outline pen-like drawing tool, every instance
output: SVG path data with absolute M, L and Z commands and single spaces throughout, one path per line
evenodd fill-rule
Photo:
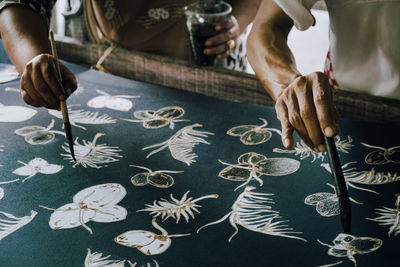
M 345 233 L 350 234 L 351 224 L 351 205 L 344 176 L 337 151 L 335 142 L 333 137 L 328 137 L 324 136 L 325 145 L 329 160 L 330 169 L 335 182 L 335 186 L 337 195 L 339 202 L 339 206 L 341 219 L 341 223 Z
M 74 155 L 73 139 L 71 129 L 71 125 L 69 121 L 68 110 L 67 105 L 65 100 L 61 100 L 63 101 L 60 101 L 60 106 L 66 134 L 68 141 L 71 154 L 74 161 L 76 161 L 75 154 Z M 62 78 L 59 64 L 57 52 L 53 33 L 54 32 L 50 31 L 50 42 L 51 46 L 52 54 L 56 68 L 57 74 L 57 78 L 65 95 L 67 95 L 62 84 Z

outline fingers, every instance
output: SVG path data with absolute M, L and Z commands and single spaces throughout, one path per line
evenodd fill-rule
M 320 128 L 319 123 L 313 101 L 313 91 L 309 88 L 310 84 L 305 77 L 301 77 L 295 88 L 296 92 L 297 99 L 299 107 L 299 111 L 301 119 L 305 128 L 303 135 L 307 135 L 303 139 L 307 145 L 309 145 L 314 151 L 321 152 L 325 150 L 323 137 Z
M 228 19 L 221 22 L 216 26 L 216 30 L 220 32 L 209 39 L 205 42 L 206 49 L 204 50 L 204 54 L 209 55 L 217 55 L 218 58 L 222 58 L 228 56 L 231 52 L 229 47 L 226 43 L 230 40 L 234 40 L 236 41 L 240 33 L 238 24 L 236 19 L 231 15 Z
M 62 76 L 63 85 L 65 90 L 66 90 L 67 96 L 70 96 L 77 88 L 77 81 L 74 75 L 65 65 L 60 62 L 60 68 Z
M 290 123 L 288 119 L 288 111 L 286 105 L 283 101 L 277 101 L 275 108 L 277 115 L 277 116 L 281 123 L 282 135 L 282 142 L 284 146 L 284 147 L 289 148 L 293 145 L 294 142 L 293 137 L 293 133 L 294 129 Z
M 293 143 L 292 133 L 295 129 L 306 145 L 316 152 L 321 152 L 325 151 L 323 134 L 329 137 L 336 135 L 338 132 L 338 127 L 336 126 L 337 112 L 334 106 L 332 92 L 327 77 L 321 73 L 313 73 L 309 75 L 297 77 L 283 92 L 278 98 L 275 107 L 277 114 L 282 126 L 282 140 L 285 147 L 291 146 Z
M 317 73 L 314 79 L 313 84 L 313 99 L 321 131 L 328 137 L 332 137 L 338 133 L 338 128 L 336 124 L 337 116 L 337 112 L 334 106 L 332 92 L 329 83 L 328 79 L 325 75 L 321 73 Z
M 63 100 L 67 98 L 69 94 L 65 94 L 63 88 L 59 82 L 56 69 L 54 64 L 54 60 L 52 56 L 47 54 L 42 54 L 30 60 L 27 64 L 21 78 L 21 91 L 23 99 L 26 103 L 36 107 L 45 106 L 43 107 L 60 110 L 60 100 Z M 77 85 L 74 75 L 60 62 L 61 75 L 62 73 L 64 87 L 67 86 L 71 94 L 76 89 Z

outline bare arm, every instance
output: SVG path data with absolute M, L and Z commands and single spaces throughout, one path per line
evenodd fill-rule
M 44 19 L 39 15 L 29 8 L 13 5 L 6 8 L 0 12 L 0 32 L 4 46 L 8 55 L 18 70 L 21 75 L 21 91 L 24 101 L 29 104 L 38 107 L 43 106 L 55 109 L 59 109 L 59 100 L 66 97 L 63 92 L 56 78 L 53 59 L 50 53 L 50 49 L 48 39 L 48 27 Z M 59 64 L 62 72 L 65 89 L 70 89 L 71 92 L 76 89 L 76 80 L 72 73 L 62 64 Z
M 271 0 L 263 0 L 254 21 L 253 27 L 247 42 L 247 50 L 249 62 L 266 90 L 276 102 L 275 108 L 282 127 L 282 141 L 285 147 L 293 146 L 293 131 L 296 130 L 305 143 L 316 152 L 326 151 L 323 142 L 322 133 L 329 137 L 337 134 L 338 130 L 336 123 L 337 116 L 333 103 L 332 92 L 327 78 L 323 73 L 317 72 L 302 76 L 297 69 L 293 55 L 287 44 L 287 36 L 293 25 L 292 20 Z

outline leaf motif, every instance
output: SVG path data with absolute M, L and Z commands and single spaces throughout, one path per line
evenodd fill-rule
M 14 131 L 15 134 L 22 136 L 27 136 L 34 133 L 35 132 L 43 130 L 45 130 L 45 127 L 39 126 L 25 126 L 27 127 L 23 127 Z
M 145 128 L 160 128 L 165 126 L 169 124 L 170 122 L 166 120 L 156 119 L 151 119 L 153 120 L 148 120 L 142 123 Z
M 35 115 L 36 115 L 37 111 L 33 109 L 21 106 L 8 106 L 0 104 L 0 122 L 21 122 L 26 121 L 30 119 Z
M 295 172 L 299 169 L 300 165 L 300 162 L 296 160 L 289 158 L 269 158 L 263 161 L 256 163 L 257 171 L 265 175 L 276 176 L 282 176 L 291 174 Z
M 197 155 L 193 152 L 193 148 L 200 143 L 211 144 L 200 137 L 207 137 L 207 135 L 214 135 L 211 132 L 199 131 L 192 129 L 195 127 L 201 127 L 201 124 L 192 124 L 194 125 L 187 126 L 181 129 L 170 138 L 164 142 L 146 147 L 141 150 L 144 150 L 157 147 L 159 147 L 147 155 L 147 158 L 156 153 L 167 147 L 168 147 L 171 153 L 172 157 L 178 160 L 183 162 L 189 166 L 194 162 Z
M 227 134 L 231 136 L 240 136 L 246 133 L 247 132 L 252 130 L 256 128 L 258 126 L 254 125 L 240 125 L 242 126 L 238 126 L 234 127 L 227 131 Z
M 241 142 L 245 144 L 246 145 L 257 145 L 263 143 L 267 141 L 272 137 L 272 133 L 269 131 L 265 129 L 257 129 L 259 130 L 249 131 L 243 134 L 240 138 Z
M 218 178 L 219 177 L 229 180 L 236 181 L 246 181 L 251 175 L 251 169 L 242 168 L 237 166 L 229 166 L 225 168 L 218 174 Z
M 368 154 L 367 155 L 365 158 L 365 162 L 368 164 L 379 165 L 386 164 L 387 162 L 387 160 L 384 155 L 384 151 L 376 150 L 377 151 L 373 151 Z
M 157 173 L 150 175 L 148 178 L 148 183 L 154 186 L 161 188 L 166 188 L 170 187 L 174 184 L 174 180 L 170 175 L 162 173 Z
M 141 173 L 134 175 L 131 179 L 131 181 L 134 186 L 143 186 L 148 184 L 148 175 L 145 173 Z
M 249 153 L 242 154 L 238 159 L 238 163 L 241 164 L 250 164 L 254 165 L 261 161 L 266 160 L 267 158 L 267 157 L 261 154 L 260 154 L 253 152 L 247 152 Z
M 154 117 L 155 111 L 151 110 L 138 110 L 140 111 L 136 111 L 133 113 L 134 117 L 140 120 L 146 120 L 153 119 Z
M 181 107 L 175 106 L 171 106 L 169 107 L 165 107 L 160 109 L 155 112 L 155 116 L 158 117 L 162 117 L 167 119 L 172 118 L 177 119 L 175 118 L 179 118 L 184 115 L 184 111 Z
M 17 217 L 11 214 L 1 211 L 0 212 L 0 240 L 1 240 L 19 229 L 24 226 L 31 222 L 37 214 L 37 212 L 33 210 L 31 210 L 31 214 L 23 217 Z
M 25 137 L 25 141 L 33 145 L 39 145 L 46 144 L 50 142 L 55 139 L 55 134 L 51 132 L 47 131 L 37 131 L 33 133 L 26 136 Z

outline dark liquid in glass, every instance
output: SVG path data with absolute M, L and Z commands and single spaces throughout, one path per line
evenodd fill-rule
M 201 25 L 193 25 L 190 33 L 190 37 L 192 50 L 192 54 L 194 59 L 194 63 L 197 65 L 210 66 L 214 66 L 215 55 L 206 55 L 203 53 L 205 48 L 205 41 L 216 34 L 215 27 L 213 24 L 203 24 Z

